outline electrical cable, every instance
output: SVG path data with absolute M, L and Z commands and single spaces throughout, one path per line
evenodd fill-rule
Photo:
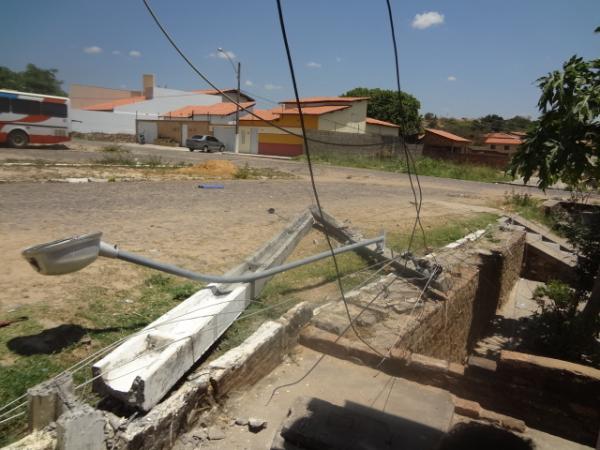
M 319 216 L 322 220 L 324 216 L 318 191 L 316 185 L 312 164 L 309 145 L 306 133 L 305 125 L 294 68 L 285 25 L 281 3 L 281 0 L 276 0 L 279 21 L 282 37 L 284 44 L 293 87 L 296 103 L 298 109 L 307 162 L 311 184 Z M 373 351 L 380 355 L 382 354 L 368 342 L 364 340 L 355 327 L 351 316 L 348 303 L 346 299 L 342 282 L 338 263 L 327 227 L 322 227 L 330 250 L 335 270 L 337 283 L 350 325 L 357 338 Z
M 147 0 L 142 0 L 147 10 L 160 30 L 175 50 L 196 74 L 219 94 L 253 117 L 287 134 L 310 141 L 327 145 L 351 147 L 362 147 L 381 146 L 381 143 L 373 144 L 354 144 L 330 142 L 313 138 L 309 138 L 289 130 L 268 120 L 261 117 L 237 101 L 215 85 L 210 79 L 203 74 L 183 52 L 165 28 L 149 4 Z
M 409 151 L 405 141 L 403 128 L 399 128 L 398 131 L 401 145 L 403 148 L 405 155 L 409 180 L 415 202 L 416 216 L 407 251 L 410 252 L 417 224 L 420 226 L 422 233 L 424 246 L 428 248 L 424 228 L 421 222 L 420 214 L 422 203 L 422 189 L 414 161 Z M 400 79 L 400 73 L 398 51 L 394 22 L 390 0 L 386 0 L 387 9 L 390 26 L 393 47 L 395 66 L 396 84 L 399 106 L 398 105 L 400 118 L 404 118 L 404 113 L 402 101 L 402 95 Z M 419 194 L 417 200 L 417 194 L 412 179 L 410 166 L 412 161 Z

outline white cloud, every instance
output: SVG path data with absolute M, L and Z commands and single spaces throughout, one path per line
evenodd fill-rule
M 83 49 L 84 53 L 91 54 L 97 54 L 102 53 L 103 49 L 97 46 L 89 46 L 91 47 L 86 47 Z
M 277 85 L 269 83 L 268 83 L 264 85 L 264 88 L 267 90 L 278 90 L 282 89 L 282 86 Z
M 338 57 L 335 58 L 336 62 L 340 63 L 342 60 L 342 58 L 338 56 Z
M 114 55 L 119 55 L 122 53 L 118 50 L 113 50 L 111 53 Z
M 129 52 L 129 56 L 136 58 L 138 58 L 142 56 L 142 53 L 140 51 L 136 50 L 132 50 L 130 51 Z
M 448 81 L 455 81 L 458 79 L 454 76 L 452 75 L 447 77 Z
M 208 54 L 208 57 L 212 58 L 216 58 L 217 54 L 216 56 L 216 53 L 212 52 Z
M 247 86 L 253 86 L 254 84 L 251 80 L 247 80 L 243 83 Z
M 308 68 L 321 68 L 322 66 L 322 64 L 312 61 L 311 61 L 306 64 Z
M 443 24 L 445 19 L 444 15 L 437 12 L 431 11 L 433 12 L 425 12 L 421 14 L 416 14 L 416 15 L 412 23 L 413 28 L 421 29 L 425 29 L 433 26 Z

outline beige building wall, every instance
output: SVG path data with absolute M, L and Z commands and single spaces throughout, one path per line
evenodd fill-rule
M 77 84 L 71 84 L 69 90 L 70 108 L 79 109 L 89 106 L 114 100 L 138 96 L 142 95 L 141 91 L 124 90 Z
M 369 134 L 387 136 L 398 136 L 398 129 L 393 127 L 383 126 L 379 125 L 367 124 L 366 127 L 366 133 Z
M 330 131 L 353 133 L 358 133 L 362 134 L 366 132 L 367 101 L 358 101 L 350 103 L 350 108 L 326 114 L 319 117 L 319 130 Z

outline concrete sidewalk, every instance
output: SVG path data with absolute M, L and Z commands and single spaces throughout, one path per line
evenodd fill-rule
M 452 424 L 454 407 L 451 394 L 445 391 L 385 375 L 373 369 L 330 357 L 325 357 L 312 373 L 298 383 L 288 386 L 283 385 L 295 382 L 308 372 L 321 354 L 299 346 L 291 359 L 283 363 L 267 376 L 245 392 L 231 398 L 226 405 L 226 416 L 217 425 L 225 435 L 223 440 L 210 440 L 203 442 L 201 448 L 216 449 L 237 449 L 260 450 L 269 449 L 278 428 L 296 399 L 301 396 L 309 396 L 321 399 L 350 411 L 373 415 L 387 425 L 395 435 L 403 436 L 404 442 L 394 441 L 402 445 L 396 448 L 430 449 Z M 246 426 L 230 425 L 236 418 L 248 420 L 251 416 L 268 421 L 267 428 L 257 433 L 250 432 Z M 271 401 L 267 404 L 273 390 L 276 386 L 284 386 L 276 392 Z

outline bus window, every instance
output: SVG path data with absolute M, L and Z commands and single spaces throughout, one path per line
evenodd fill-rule
M 9 98 L 5 97 L 0 97 L 0 112 L 9 112 Z
M 52 117 L 60 117 L 67 118 L 67 108 L 66 104 L 62 103 L 58 103 L 42 102 L 41 105 L 41 114 L 46 115 Z
M 11 108 L 12 112 L 17 114 L 38 115 L 40 114 L 40 103 L 42 102 L 37 101 L 17 99 L 11 99 Z

